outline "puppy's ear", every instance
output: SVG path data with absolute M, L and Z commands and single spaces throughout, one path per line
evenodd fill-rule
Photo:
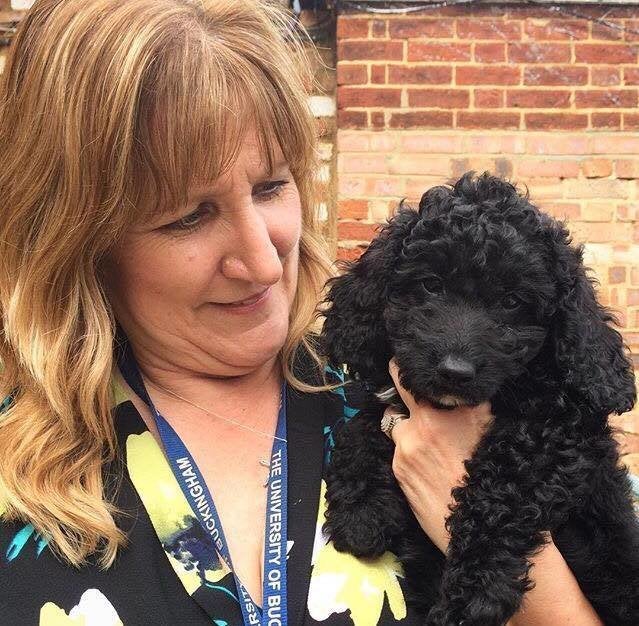
M 566 389 L 585 403 L 598 415 L 620 414 L 631 409 L 636 399 L 636 392 L 632 365 L 626 353 L 621 334 L 609 325 L 616 322 L 614 314 L 597 301 L 592 279 L 588 277 L 583 262 L 583 246 L 575 247 L 570 246 L 570 234 L 559 222 L 553 233 L 555 258 L 556 262 L 555 273 L 559 289 L 557 308 L 551 336 L 554 340 L 556 363 Z
M 387 336 L 383 315 L 389 293 L 389 279 L 399 259 L 404 239 L 408 236 L 419 219 L 419 213 L 401 204 L 398 212 L 385 226 L 358 260 L 345 264 L 346 271 L 340 276 L 330 279 L 327 284 L 328 291 L 324 304 L 331 306 L 323 312 L 325 319 L 321 335 L 323 350 L 334 364 L 347 364 L 350 373 L 371 381 L 382 382 L 388 379 L 388 362 L 392 355 Z

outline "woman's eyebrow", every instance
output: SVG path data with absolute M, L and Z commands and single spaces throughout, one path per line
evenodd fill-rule
M 279 170 L 289 166 L 288 160 L 284 157 L 274 160 L 272 166 L 272 170 L 269 171 L 265 162 L 264 167 L 259 170 L 261 175 L 268 175 L 272 176 L 273 174 Z
M 274 176 L 279 170 L 290 167 L 287 159 L 283 158 L 273 162 L 273 166 L 270 171 L 265 163 L 255 171 L 257 172 L 257 177 L 265 177 Z M 211 193 L 217 181 L 214 181 L 208 184 L 201 184 L 193 187 L 189 195 L 200 195 L 203 193 Z

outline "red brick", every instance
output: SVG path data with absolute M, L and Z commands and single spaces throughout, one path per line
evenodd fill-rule
M 632 267 L 631 270 L 631 284 L 634 285 L 639 285 L 639 267 Z
M 611 161 L 607 159 L 589 159 L 582 162 L 582 168 L 585 178 L 597 178 L 608 177 L 612 175 L 613 166 Z
M 521 23 L 514 21 L 505 22 L 498 19 L 479 20 L 475 19 L 461 19 L 457 21 L 457 34 L 459 39 L 482 40 L 494 40 L 517 41 L 521 39 Z
M 564 66 L 536 67 L 524 67 L 524 85 L 547 86 L 576 85 L 585 85 L 588 81 L 588 67 L 576 67 L 568 65 Z
M 370 150 L 374 152 L 381 152 L 386 153 L 395 151 L 397 144 L 397 135 L 393 133 L 384 133 L 382 134 L 374 133 L 369 136 L 370 146 Z
M 372 64 L 370 70 L 370 80 L 372 84 L 382 84 L 386 82 L 386 65 L 382 65 Z
M 471 49 L 470 44 L 408 41 L 408 62 L 425 61 L 470 61 L 471 57 Z
M 508 135 L 500 134 L 495 135 L 474 133 L 465 133 L 464 138 L 463 149 L 456 152 L 483 154 L 523 154 L 525 151 L 525 141 L 523 136 L 517 133 Z
M 337 232 L 338 240 L 351 240 L 370 241 L 376 234 L 377 225 L 373 224 L 356 221 L 340 221 L 337 225 Z
M 399 107 L 401 103 L 401 90 L 396 88 L 368 87 L 360 87 L 340 86 L 337 90 L 337 98 L 338 108 L 359 107 Z
M 609 203 L 611 199 L 626 199 L 629 194 L 629 185 L 623 181 L 610 178 L 605 178 L 601 179 L 571 180 L 564 188 L 564 194 L 566 198 L 585 199 L 602 199 Z M 627 231 L 627 225 L 621 224 L 611 224 L 620 232 Z
M 630 159 L 617 160 L 615 164 L 615 172 L 618 179 L 635 179 L 639 178 L 639 162 L 634 159 Z
M 576 129 L 583 129 L 587 128 L 588 122 L 588 116 L 585 114 L 559 113 L 526 113 L 525 118 L 526 128 L 530 130 Z
M 608 271 L 608 282 L 611 284 L 618 284 L 625 283 L 626 279 L 626 267 L 620 266 L 616 266 L 614 267 L 610 267 Z
M 594 136 L 592 142 L 592 147 L 591 149 L 593 154 L 629 154 L 635 156 L 639 153 L 639 137 L 618 135 L 612 136 L 603 135 L 605 136 Z
M 633 19 L 635 20 L 626 20 L 625 25 L 625 37 L 626 41 L 635 41 L 639 40 L 639 20 Z
M 626 433 L 625 437 L 627 441 L 625 449 L 629 452 L 639 452 L 639 436 L 635 435 L 627 435 Z M 629 327 L 628 322 L 628 316 L 624 310 L 615 310 L 614 315 L 617 321 L 616 326 L 621 329 L 625 329 Z M 622 445 L 622 450 L 624 449 Z
M 616 210 L 616 220 L 620 222 L 635 222 L 639 217 L 639 205 L 636 203 L 630 203 L 632 204 L 617 205 Z
M 455 179 L 459 178 L 465 173 L 471 169 L 471 167 L 468 159 L 462 158 L 460 159 L 452 159 L 450 163 L 451 167 L 451 176 Z
M 370 125 L 374 128 L 380 129 L 385 127 L 385 115 L 383 111 L 370 111 Z
M 389 73 L 388 82 L 392 84 L 413 84 L 417 83 L 422 84 L 450 84 L 452 79 L 452 68 L 449 66 L 424 66 L 408 67 L 401 65 L 389 65 L 388 69 Z
M 601 67 L 593 66 L 591 69 L 591 83 L 596 86 L 615 86 L 621 84 L 621 72 L 619 68 L 611 66 L 605 66 Z
M 495 159 L 494 171 L 496 175 L 505 178 L 511 178 L 513 174 L 513 164 L 511 160 L 503 157 L 500 157 Z
M 366 153 L 345 154 L 343 153 L 338 155 L 338 162 L 337 166 L 338 172 L 343 173 L 384 174 L 388 172 L 388 168 L 384 154 Z
M 580 63 L 609 64 L 612 63 L 637 63 L 637 47 L 633 45 L 617 44 L 603 44 L 581 43 L 575 43 L 575 62 Z
M 385 38 L 387 35 L 387 20 L 376 19 L 372 21 L 371 33 L 373 37 L 378 38 Z
M 453 124 L 453 113 L 449 111 L 414 111 L 406 113 L 392 113 L 390 121 L 390 128 L 452 128 Z
M 632 108 L 637 106 L 638 99 L 637 94 L 637 90 L 587 90 L 585 91 L 577 91 L 575 95 L 575 103 L 578 108 Z
M 370 41 L 338 41 L 338 59 L 343 60 L 403 60 L 403 42 L 399 41 Z
M 352 17 L 340 15 L 337 20 L 336 31 L 336 35 L 338 39 L 363 39 L 367 38 L 369 30 L 369 20 L 365 18 Z
M 594 243 L 612 243 L 621 240 L 628 240 L 629 236 L 632 231 L 628 224 L 620 224 L 612 223 L 608 224 L 599 222 L 574 222 L 571 226 L 571 231 L 574 236 L 575 241 Z
M 337 110 L 337 123 L 339 128 L 366 128 L 368 124 L 367 113 L 364 111 L 351 111 Z
M 624 73 L 624 84 L 628 86 L 632 86 L 639 85 L 639 68 L 633 67 L 627 67 L 623 69 Z
M 515 90 L 508 90 L 506 94 L 506 106 L 510 107 L 527 108 L 566 108 L 570 106 L 570 102 L 571 92 L 566 90 L 544 90 L 519 89 Z
M 510 62 L 525 63 L 569 63 L 571 59 L 571 52 L 569 44 L 540 43 L 536 42 L 528 43 L 513 43 L 508 45 L 508 58 Z
M 550 19 L 536 20 L 527 20 L 525 24 L 525 33 L 532 39 L 536 41 L 545 41 L 583 39 L 588 39 L 588 20 L 578 20 Z
M 505 62 L 506 60 L 506 47 L 504 43 L 475 43 L 474 60 L 478 62 L 488 63 Z
M 338 247 L 337 252 L 337 260 L 342 261 L 353 261 L 357 260 L 366 249 L 366 246 L 358 246 L 353 248 Z
M 362 64 L 358 65 L 339 62 L 337 65 L 337 85 L 352 84 L 366 84 L 368 79 L 366 65 Z
M 578 176 L 579 172 L 579 163 L 574 160 L 555 159 L 533 160 L 521 160 L 518 167 L 519 175 L 529 178 L 558 178 L 574 178 Z
M 380 197 L 378 196 L 405 197 L 406 194 L 407 179 L 400 177 L 375 177 L 366 179 L 364 187 L 364 194 L 367 196 Z
M 458 108 L 468 108 L 470 103 L 470 94 L 468 90 L 462 89 L 408 89 L 409 106 L 414 107 L 445 108 L 443 109 Z
M 353 152 L 367 152 L 371 150 L 371 138 L 370 133 L 340 131 L 337 135 L 335 149 L 336 147 L 337 154 Z
M 353 248 L 344 248 L 340 246 L 337 250 L 337 261 L 355 261 L 366 252 L 366 248 L 369 246 L 356 246 Z
M 635 113 L 623 113 L 623 130 L 639 130 L 639 114 Z
M 351 219 L 366 219 L 368 216 L 368 201 L 359 199 L 338 200 L 338 218 L 342 219 L 346 218 Z
M 519 84 L 520 76 L 519 68 L 510 66 L 487 65 L 476 67 L 456 67 L 456 81 L 458 85 L 515 85 Z
M 526 140 L 526 153 L 540 155 L 583 155 L 590 154 L 591 150 L 588 138 L 580 134 L 571 136 L 567 135 L 560 136 L 556 134 L 550 134 L 542 136 L 529 136 Z
M 435 135 L 427 132 L 425 133 L 418 133 L 402 134 L 400 137 L 400 152 L 409 153 L 450 154 L 450 155 L 459 153 L 463 151 L 462 144 L 462 137 L 458 134 L 446 136 L 442 135 Z
M 391 38 L 452 38 L 454 35 L 454 21 L 450 19 L 424 18 L 410 18 L 406 19 L 391 19 L 389 25 L 389 33 Z
M 448 156 L 440 157 L 435 157 L 428 155 L 412 155 L 410 159 L 406 159 L 403 155 L 399 155 L 392 159 L 389 165 L 389 174 L 396 175 L 449 176 L 451 169 L 451 162 Z
M 614 206 L 607 202 L 588 202 L 582 209 L 582 219 L 587 222 L 603 222 L 608 223 L 614 220 Z
M 544 210 L 557 218 L 562 219 L 574 220 L 580 218 L 580 208 L 579 204 L 573 203 L 557 203 L 559 202 L 552 203 L 544 202 Z
M 619 21 L 612 21 L 607 18 L 606 22 L 617 27 L 616 28 L 594 22 L 592 24 L 592 34 L 591 36 L 593 40 L 623 40 L 623 23 Z
M 360 176 L 354 176 L 342 175 L 337 179 L 338 194 L 343 197 L 366 196 L 366 180 Z
M 489 129 L 494 128 L 503 129 L 508 128 L 513 129 L 518 129 L 520 124 L 520 117 L 519 113 L 495 112 L 459 112 L 457 118 L 457 128 L 480 128 Z
M 639 289 L 628 289 L 627 296 L 627 304 L 630 306 L 635 306 L 639 305 Z
M 593 112 L 591 115 L 591 125 L 593 129 L 603 129 L 601 128 L 617 129 L 621 129 L 621 114 L 616 112 Z
M 476 108 L 500 108 L 504 106 L 504 91 L 496 89 L 474 89 L 474 104 Z

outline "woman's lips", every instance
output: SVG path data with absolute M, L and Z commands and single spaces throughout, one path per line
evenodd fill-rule
M 218 305 L 229 311 L 240 312 L 250 311 L 256 309 L 266 301 L 271 291 L 271 286 L 262 292 L 248 299 L 231 303 L 218 303 Z

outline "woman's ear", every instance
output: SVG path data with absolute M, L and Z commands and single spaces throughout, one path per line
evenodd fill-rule
M 346 364 L 350 373 L 368 380 L 382 382 L 388 379 L 388 363 L 392 355 L 387 336 L 383 315 L 389 293 L 391 274 L 398 261 L 404 241 L 420 218 L 416 211 L 400 205 L 399 211 L 386 225 L 358 260 L 346 264 L 346 271 L 340 276 L 330 279 L 327 284 L 329 290 L 324 303 L 330 306 L 323 314 L 325 319 L 321 336 L 321 341 L 325 354 L 335 364 Z
M 556 365 L 565 387 L 569 393 L 591 408 L 595 415 L 606 416 L 614 412 L 619 414 L 631 410 L 636 400 L 636 391 L 632 363 L 627 355 L 621 334 L 610 325 L 617 322 L 613 313 L 597 301 L 593 281 L 587 276 L 583 261 L 583 246 L 571 247 L 567 230 L 562 225 L 554 234 L 555 243 L 556 273 L 559 289 L 558 303 L 551 335 L 554 339 Z

